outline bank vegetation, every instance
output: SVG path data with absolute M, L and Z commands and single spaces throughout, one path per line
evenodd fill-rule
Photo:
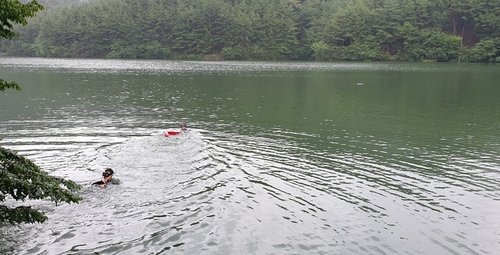
M 443 61 L 500 62 L 500 0 L 114 0 L 72 1 L 50 0 L 38 1 L 48 7 L 46 11 L 40 13 L 25 27 L 16 28 L 21 36 L 15 40 L 2 42 L 0 49 L 4 54 L 16 56 L 83 58 L 168 59 L 249 60 L 382 61 L 388 60 L 403 61 Z M 64 7 L 57 4 L 65 2 Z

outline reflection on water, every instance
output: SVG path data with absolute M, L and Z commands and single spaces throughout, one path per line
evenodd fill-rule
M 85 198 L 80 204 L 55 206 L 48 201 L 33 201 L 33 205 L 47 212 L 50 221 L 43 224 L 2 227 L 1 251 L 14 254 L 374 254 L 494 254 L 500 252 L 499 187 L 500 153 L 498 101 L 499 89 L 489 83 L 498 73 L 495 66 L 382 63 L 264 63 L 14 59 L 0 59 L 0 70 L 5 78 L 20 81 L 24 91 L 0 95 L 0 131 L 5 138 L 0 145 L 20 151 L 53 175 L 72 179 L 86 187 L 79 193 Z M 122 185 L 101 189 L 89 186 L 107 166 L 115 169 Z M 187 134 L 165 138 L 163 131 L 178 128 L 180 121 L 192 126 Z

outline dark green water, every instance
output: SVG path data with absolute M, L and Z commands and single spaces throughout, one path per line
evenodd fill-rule
M 47 212 L 50 220 L 43 224 L 0 228 L 2 252 L 16 254 L 418 254 L 500 254 L 500 65 L 420 63 L 183 62 L 0 58 L 0 78 L 19 82 L 23 90 L 0 93 L 0 132 L 4 137 L 0 145 L 17 150 L 54 175 L 69 178 L 85 186 L 81 193 L 85 200 L 81 204 L 53 206 L 48 200 L 31 203 Z M 123 184 L 103 190 L 88 187 L 106 167 L 112 167 Z M 186 135 L 164 138 L 164 130 L 177 130 L 181 122 L 186 122 L 191 129 Z

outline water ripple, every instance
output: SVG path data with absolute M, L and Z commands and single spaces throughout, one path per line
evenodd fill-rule
M 411 132 L 420 128 L 447 127 L 436 119 L 431 126 L 409 118 L 411 124 L 397 127 L 393 118 L 383 115 L 383 123 L 371 118 L 369 108 L 336 116 L 349 119 L 338 121 L 323 116 L 319 124 L 302 112 L 271 125 L 266 118 L 279 118 L 282 114 L 263 116 L 260 101 L 256 110 L 248 109 L 246 97 L 252 93 L 236 85 L 232 93 L 225 93 L 209 82 L 210 90 L 192 85 L 192 79 L 217 80 L 217 76 L 203 76 L 212 73 L 261 77 L 267 75 L 283 78 L 290 75 L 289 70 L 308 70 L 349 72 L 355 70 L 401 72 L 437 71 L 434 65 L 347 63 L 290 63 L 279 65 L 275 63 L 135 61 L 85 60 L 76 64 L 69 60 L 17 59 L 6 66 L 28 68 L 43 74 L 44 69 L 55 70 L 65 79 L 61 90 L 68 89 L 68 94 L 56 96 L 57 100 L 67 100 L 59 107 L 53 106 L 51 96 L 42 92 L 29 100 L 31 106 L 1 120 L 0 131 L 5 136 L 0 145 L 16 150 L 33 160 L 51 174 L 72 179 L 85 186 L 80 194 L 84 199 L 80 204 L 55 206 L 49 201 L 29 201 L 32 205 L 45 211 L 51 220 L 43 224 L 2 228 L 2 250 L 18 254 L 379 254 L 484 254 L 498 250 L 499 223 L 495 216 L 499 213 L 499 140 L 494 134 L 496 122 L 489 125 L 486 134 L 469 135 L 468 131 L 479 126 L 461 124 L 451 136 L 445 128 L 438 128 L 430 134 Z M 106 167 L 112 167 L 123 184 L 103 189 L 89 186 Z M 177 127 L 179 120 L 195 119 L 188 133 L 166 138 L 163 134 L 166 127 Z M 448 72 L 465 67 L 448 66 L 440 71 Z M 357 97 L 347 106 L 358 104 L 363 98 Z M 191 73 L 189 79 L 172 77 Z M 119 80 L 113 79 L 114 71 L 121 74 Z M 289 129 L 288 121 L 301 128 Z M 371 121 L 380 126 L 376 129 L 370 129 Z M 367 86 L 351 90 L 360 93 Z M 364 119 L 363 125 L 350 124 Z M 297 110 L 306 102 L 292 106 Z M 88 83 L 80 81 L 94 79 Z

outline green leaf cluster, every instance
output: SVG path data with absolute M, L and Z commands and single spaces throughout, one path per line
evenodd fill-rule
M 4 38 L 11 39 L 17 35 L 13 30 L 13 24 L 18 24 L 27 25 L 27 18 L 34 17 L 36 12 L 45 8 L 35 0 L 33 0 L 25 4 L 22 3 L 18 0 L 2 0 L 0 3 L 0 38 Z
M 471 49 L 469 57 L 470 57 L 472 61 L 481 62 L 485 62 L 494 63 L 492 62 L 500 63 L 500 37 L 497 37 L 499 38 L 482 40 L 482 41 L 475 45 L 475 47 Z
M 81 186 L 70 180 L 52 176 L 42 170 L 30 160 L 22 156 L 11 150 L 0 147 L 0 202 L 6 202 L 7 195 L 16 200 L 24 201 L 28 199 L 32 200 L 50 198 L 56 205 L 60 202 L 79 202 L 82 198 L 72 193 L 79 190 Z M 0 205 L 0 222 L 18 223 L 25 222 L 29 223 L 42 222 L 47 219 L 44 214 L 28 206 L 22 206 L 14 208 L 10 208 L 4 205 Z
M 9 82 L 4 80 L 0 78 L 0 91 L 4 92 L 6 89 L 10 89 L 21 90 L 20 86 L 15 82 Z

